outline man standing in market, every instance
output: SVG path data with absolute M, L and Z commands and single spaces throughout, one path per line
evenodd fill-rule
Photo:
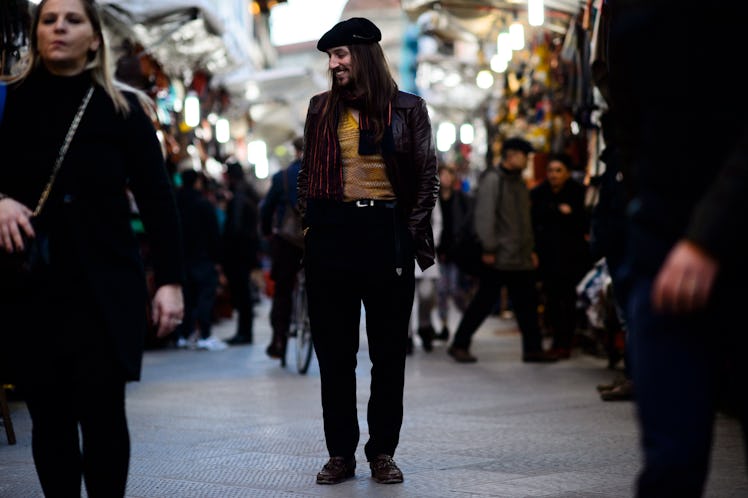
M 615 113 L 618 138 L 626 171 L 623 178 L 633 196 L 628 205 L 627 243 L 623 271 L 625 282 L 629 343 L 644 461 L 636 486 L 636 498 L 663 497 L 702 497 L 707 480 L 716 411 L 726 409 L 738 418 L 745 434 L 748 427 L 748 335 L 745 330 L 745 307 L 748 300 L 748 225 L 745 220 L 748 209 L 748 102 L 737 88 L 714 73 L 714 69 L 735 67 L 737 48 L 745 46 L 742 4 L 723 0 L 687 9 L 678 1 L 614 0 L 608 2 L 611 21 L 609 46 L 610 104 Z M 694 61 L 709 61 L 704 66 L 694 66 Z M 698 38 L 687 35 L 698 31 Z
M 403 474 L 393 459 L 402 427 L 406 353 L 415 283 L 415 261 L 423 271 L 434 264 L 435 254 L 430 216 L 438 194 L 437 162 L 428 110 L 424 99 L 398 90 L 381 46 L 381 31 L 368 19 L 356 17 L 338 23 L 318 40 L 317 49 L 327 54 L 332 89 L 311 98 L 305 125 L 305 150 L 298 178 L 298 202 L 305 229 L 304 263 L 312 336 L 320 370 L 322 407 L 325 439 L 330 458 L 317 475 L 317 484 L 337 484 L 355 475 L 355 455 L 360 436 L 356 396 L 356 369 L 362 304 L 366 313 L 366 331 L 372 365 L 370 395 L 367 407 L 368 439 L 364 448 L 373 480 L 381 484 L 403 483 Z

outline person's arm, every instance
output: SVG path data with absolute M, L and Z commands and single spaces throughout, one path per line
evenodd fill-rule
M 748 128 L 746 128 L 713 184 L 695 208 L 685 235 L 671 250 L 656 277 L 652 293 L 653 304 L 656 310 L 678 313 L 687 313 L 703 308 L 710 298 L 715 280 L 720 269 L 719 261 L 728 260 L 744 257 L 740 253 L 746 249 L 746 236 L 744 226 L 744 213 L 748 212 Z
M 474 216 L 475 230 L 481 242 L 483 249 L 483 254 L 482 259 L 485 264 L 490 265 L 494 263 L 496 253 L 499 243 L 496 232 L 496 222 L 497 204 L 499 200 L 499 195 L 500 181 L 498 173 L 487 171 L 481 177 L 476 194 L 475 203 Z
M 182 239 L 175 199 L 165 166 L 163 154 L 152 123 L 135 98 L 130 99 L 131 110 L 125 121 L 126 145 L 126 163 L 128 170 L 129 187 L 133 194 L 147 235 L 152 254 L 156 289 L 152 305 L 152 321 L 158 326 L 157 337 L 165 337 L 181 322 L 183 315 L 182 283 L 184 278 L 183 263 Z
M 432 128 L 425 101 L 420 98 L 412 114 L 413 118 L 408 124 L 411 130 L 415 152 L 413 158 L 418 176 L 416 184 L 418 189 L 415 196 L 415 204 L 410 214 L 409 225 L 415 234 L 426 230 L 429 225 L 432 211 L 439 193 L 439 179 L 437 171 L 437 160 L 433 138 Z
M 301 164 L 297 178 L 297 208 L 300 214 L 302 221 L 302 225 L 305 234 L 308 227 L 306 219 L 307 196 L 308 184 L 309 180 L 308 175 L 308 158 L 312 157 L 309 150 L 312 146 L 312 138 L 311 112 L 315 98 L 313 96 L 309 104 L 305 121 L 304 138 L 304 152 L 302 157 Z

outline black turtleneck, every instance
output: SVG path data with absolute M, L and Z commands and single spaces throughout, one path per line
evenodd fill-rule
M 41 192 L 48 180 L 62 143 L 84 95 L 92 83 L 89 71 L 70 77 L 55 76 L 41 66 L 22 82 L 11 87 L 0 134 L 0 149 L 3 158 L 0 167 L 0 191 L 20 200 L 33 209 Z

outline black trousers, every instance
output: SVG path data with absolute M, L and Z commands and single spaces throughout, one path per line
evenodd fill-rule
M 233 307 L 238 313 L 238 320 L 236 336 L 253 340 L 253 329 L 254 315 L 252 298 L 250 284 L 250 278 L 251 268 L 249 264 L 238 262 L 227 262 L 224 266 L 224 272 L 229 286 L 229 290 Z
M 310 204 L 308 208 L 310 230 L 306 238 L 305 269 L 313 340 L 321 375 L 321 391 L 325 439 L 330 456 L 354 456 L 360 437 L 356 399 L 356 372 L 361 310 L 363 304 L 371 367 L 371 382 L 367 413 L 369 436 L 364 449 L 368 460 L 379 454 L 394 455 L 398 444 L 403 415 L 404 374 L 409 326 L 415 286 L 412 241 L 392 208 L 374 207 L 357 208 L 331 205 L 317 206 Z
M 542 350 L 542 343 L 537 311 L 538 300 L 535 271 L 501 271 L 493 269 L 487 269 L 480 275 L 477 292 L 469 304 L 460 322 L 453 341 L 453 347 L 468 349 L 473 335 L 490 313 L 500 296 L 502 286 L 506 284 L 522 337 L 522 349 L 523 353 L 537 352 Z
M 117 358 L 113 340 L 107 332 L 103 319 L 98 313 L 90 290 L 80 281 L 69 280 L 53 281 L 42 291 L 41 302 L 48 306 L 43 313 L 36 312 L 25 330 L 27 336 L 18 352 L 23 361 L 21 385 L 32 421 L 32 454 L 40 483 L 46 498 L 80 497 L 82 478 L 90 498 L 115 498 L 125 496 L 130 454 L 130 443 L 125 406 L 126 377 Z
M 281 345 L 285 349 L 290 323 L 292 308 L 292 296 L 297 274 L 301 267 L 302 249 L 275 235 L 271 241 L 271 277 L 274 282 L 274 290 L 270 316 L 270 320 L 273 332 L 273 343 Z
M 35 384 L 27 390 L 26 402 L 32 419 L 32 450 L 36 471 L 46 498 L 68 498 L 81 496 L 81 477 L 84 478 L 88 496 L 92 498 L 105 498 L 124 497 L 126 488 L 130 454 L 130 442 L 125 410 L 125 382 L 109 378 L 90 378 L 71 383 L 59 379 L 55 382 Z M 82 438 L 82 446 L 79 440 L 79 427 Z
M 543 279 L 542 285 L 545 298 L 545 316 L 546 324 L 553 332 L 553 348 L 570 350 L 572 345 L 577 323 L 576 303 L 577 301 L 576 280 L 570 277 L 561 276 L 549 277 Z
M 213 308 L 215 303 L 218 280 L 218 275 L 213 262 L 209 261 L 196 262 L 188 265 L 186 282 L 184 288 L 184 295 L 185 301 L 183 322 L 177 329 L 177 334 L 182 337 L 187 338 L 192 334 L 196 325 L 199 329 L 201 338 L 205 339 L 211 336 L 213 317 Z

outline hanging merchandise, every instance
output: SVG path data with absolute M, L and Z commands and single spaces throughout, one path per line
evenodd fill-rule
M 27 45 L 27 32 L 30 21 L 29 12 L 29 3 L 25 0 L 3 0 L 0 4 L 0 75 L 10 75 L 15 64 L 20 59 L 21 53 L 21 49 Z

